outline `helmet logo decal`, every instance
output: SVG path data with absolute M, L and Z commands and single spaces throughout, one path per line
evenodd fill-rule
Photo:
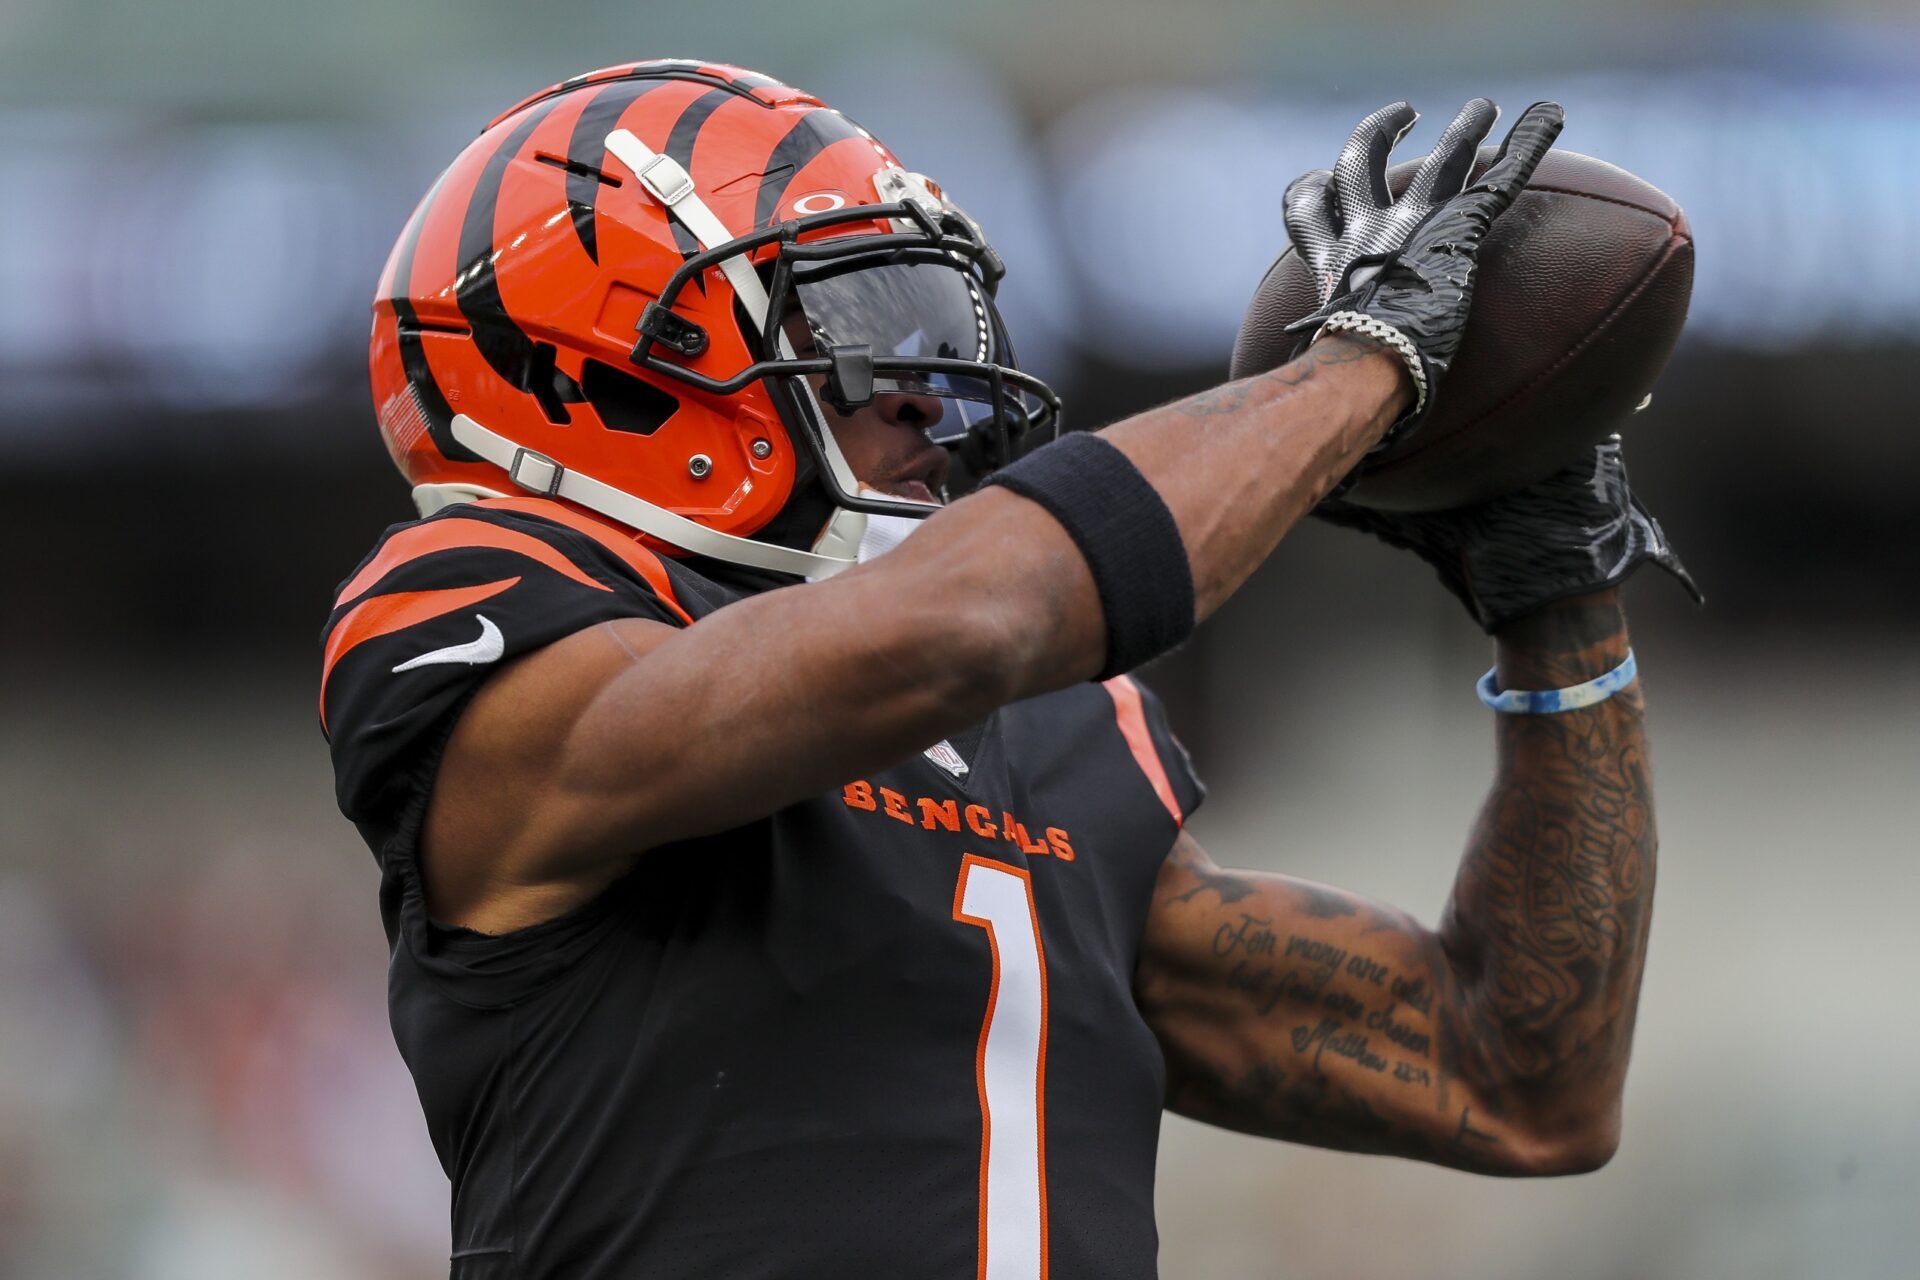
M 776 145 L 763 168 L 763 176 L 757 198 L 753 227 L 768 225 L 780 206 L 789 182 L 810 162 L 835 142 L 863 136 L 858 127 L 839 113 L 828 108 L 815 108 L 805 113 Z
M 811 193 L 795 199 L 788 208 L 796 215 L 806 215 L 830 212 L 845 207 L 848 200 L 843 194 L 836 192 L 825 191 Z

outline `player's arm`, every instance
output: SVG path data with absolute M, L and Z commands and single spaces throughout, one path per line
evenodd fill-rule
M 1650 919 L 1657 843 L 1638 685 L 1594 707 L 1552 715 L 1498 717 L 1498 769 L 1437 930 L 1394 908 L 1284 875 L 1221 870 L 1183 833 L 1159 878 L 1137 977 L 1138 1000 L 1167 1053 L 1169 1106 L 1183 1115 L 1244 1131 L 1339 1149 L 1402 1155 L 1481 1172 L 1532 1175 L 1582 1172 L 1603 1165 L 1614 1151 Z M 1549 689 L 1579 684 L 1619 665 L 1628 650 L 1618 588 L 1544 608 L 1499 634 L 1499 681 L 1504 688 Z
M 997 487 L 966 498 L 934 516 L 895 552 L 813 587 L 762 594 L 715 612 L 684 632 L 640 620 L 603 624 L 531 654 L 487 681 L 450 737 L 427 810 L 421 849 L 430 904 L 444 918 L 488 930 L 550 917 L 603 887 L 650 847 L 740 825 L 907 755 L 1011 702 L 1090 678 L 1111 662 L 1123 632 L 1090 568 L 1090 548 L 1028 487 L 1023 497 Z M 1398 333 L 1399 354 L 1368 339 L 1331 335 L 1280 368 L 1130 419 L 1102 433 L 1121 461 L 1095 446 L 1093 460 L 1147 518 L 1148 534 L 1109 520 L 1108 532 L 1129 542 L 1101 559 L 1109 567 L 1150 551 L 1181 580 L 1178 609 L 1187 625 L 1210 615 L 1417 400 L 1409 358 L 1429 383 L 1445 372 L 1466 323 L 1474 256 L 1487 228 L 1523 185 L 1559 130 L 1559 109 L 1544 104 L 1525 112 L 1497 163 L 1413 230 L 1371 282 L 1328 306 L 1365 312 Z M 1491 104 L 1475 103 L 1462 116 L 1478 122 L 1426 163 L 1456 183 L 1491 119 Z M 1397 118 L 1390 110 L 1364 123 L 1350 147 L 1371 142 L 1382 176 Z M 1157 577 L 1137 573 L 1125 586 L 1157 635 Z
M 423 831 L 423 861 L 432 908 L 446 920 L 495 931 L 550 917 L 604 886 L 649 847 L 739 825 L 916 752 L 1009 702 L 1093 677 L 1106 661 L 1108 640 L 1100 600 L 1084 556 L 1060 523 L 1037 503 L 993 488 L 955 502 L 889 555 L 809 587 L 764 593 L 719 610 L 684 630 L 637 618 L 604 623 L 539 650 L 490 677 L 463 714 L 443 755 Z M 1406 408 L 1410 385 L 1399 359 L 1366 339 L 1327 338 L 1285 367 L 1139 416 L 1108 430 L 1167 503 L 1192 564 L 1198 617 L 1211 613 Z

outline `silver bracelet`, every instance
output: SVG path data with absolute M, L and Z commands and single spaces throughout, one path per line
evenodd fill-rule
M 1328 317 L 1317 332 L 1316 337 L 1332 332 L 1354 332 L 1384 343 L 1400 355 L 1411 376 L 1416 388 L 1416 403 L 1412 412 L 1417 416 L 1424 408 L 1428 398 L 1428 383 L 1424 365 L 1413 342 L 1400 330 L 1363 312 L 1339 311 Z

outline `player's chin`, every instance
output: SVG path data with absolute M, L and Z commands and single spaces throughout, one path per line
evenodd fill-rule
M 892 496 L 915 502 L 931 505 L 939 505 L 942 501 L 929 486 L 918 480 L 899 481 L 890 491 Z

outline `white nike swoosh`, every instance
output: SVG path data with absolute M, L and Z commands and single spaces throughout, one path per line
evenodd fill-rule
M 495 624 L 483 615 L 476 614 L 475 618 L 481 624 L 481 635 L 474 641 L 431 651 L 395 666 L 391 671 L 398 673 L 428 665 L 464 663 L 477 665 L 495 662 L 504 654 L 504 642 L 502 634 Z

